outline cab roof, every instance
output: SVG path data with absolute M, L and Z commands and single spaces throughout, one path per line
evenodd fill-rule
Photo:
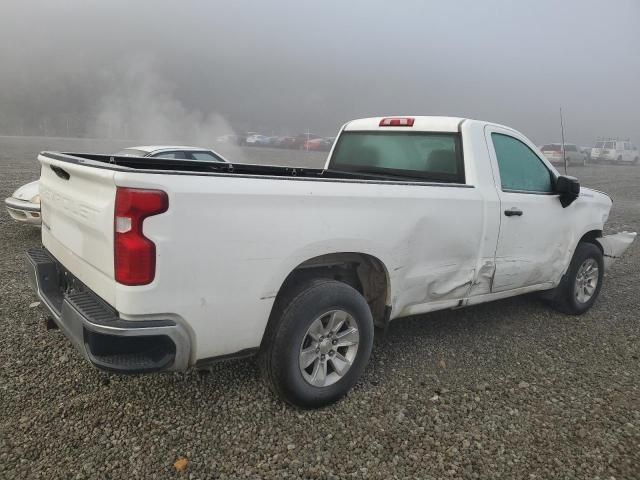
M 359 119 L 348 122 L 343 129 L 346 131 L 416 131 L 441 132 L 458 132 L 460 124 L 467 119 L 456 117 L 430 116 L 418 116 L 408 115 L 406 116 L 393 116 L 375 117 Z M 385 119 L 413 119 L 413 126 L 380 126 L 381 121 Z

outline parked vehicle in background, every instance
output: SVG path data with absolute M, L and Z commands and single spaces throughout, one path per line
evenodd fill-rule
M 163 158 L 185 160 L 228 163 L 226 159 L 216 152 L 196 147 L 174 146 L 139 146 L 125 149 L 115 154 L 117 156 Z M 40 226 L 41 222 L 40 209 L 39 180 L 35 180 L 17 189 L 5 202 L 8 213 L 13 219 L 19 222 Z
M 330 151 L 335 139 L 330 137 L 322 138 L 312 139 L 305 142 L 303 146 L 304 150 L 315 151 Z
M 41 225 L 40 210 L 40 198 L 39 194 L 38 179 L 20 187 L 10 197 L 5 200 L 5 205 L 10 216 L 16 221 L 28 224 L 37 225 Z
M 268 136 L 267 139 L 266 145 L 270 147 L 278 147 L 279 142 L 281 137 L 277 136 Z
M 298 141 L 297 137 L 293 136 L 285 136 L 279 138 L 277 147 L 282 148 L 288 148 L 290 149 L 299 148 L 296 146 Z
M 269 144 L 269 137 L 262 135 L 258 134 L 254 134 L 247 137 L 245 142 L 247 146 L 265 146 Z
M 604 162 L 609 163 L 628 163 L 637 164 L 640 160 L 640 152 L 636 146 L 627 140 L 626 141 L 614 140 L 602 140 L 596 142 L 595 146 L 591 149 L 591 161 L 598 163 Z
M 283 137 L 280 146 L 283 148 L 290 148 L 298 150 L 304 149 L 304 145 L 306 141 L 322 138 L 322 136 L 311 133 L 302 133 L 293 137 Z
M 392 319 L 449 308 L 456 308 L 541 290 L 556 309 L 569 314 L 582 314 L 594 304 L 604 281 L 604 271 L 634 240 L 635 232 L 602 236 L 612 203 L 606 194 L 580 186 L 576 178 L 560 175 L 526 137 L 511 128 L 483 121 L 445 117 L 394 117 L 353 120 L 344 126 L 323 169 L 257 165 L 189 162 L 188 169 L 174 162 L 85 154 L 40 153 L 44 245 L 27 253 L 30 281 L 58 326 L 87 360 L 99 368 L 122 373 L 180 370 L 232 357 L 245 357 L 257 353 L 266 383 L 286 401 L 304 407 L 318 407 L 338 400 L 354 386 L 367 365 L 373 344 L 374 324 L 385 328 Z
M 212 162 L 219 162 L 228 163 L 228 161 L 221 155 L 213 150 L 187 146 L 159 146 L 141 146 L 128 148 L 120 151 L 115 154 L 117 156 L 125 156 L 172 159 Z
M 216 140 L 217 144 L 218 143 L 237 144 L 239 140 L 240 136 L 233 134 L 226 134 L 228 135 L 223 135 L 218 137 Z
M 245 146 L 247 143 L 247 138 L 251 137 L 252 136 L 257 135 L 257 132 L 247 132 L 236 136 L 238 137 L 237 138 L 237 144 L 240 146 Z
M 587 157 L 577 145 L 565 143 L 564 146 L 566 160 L 568 165 L 585 165 L 586 163 Z M 541 147 L 541 150 L 545 157 L 552 163 L 556 165 L 564 165 L 564 160 L 562 152 L 562 143 L 553 143 L 551 144 L 547 144 Z

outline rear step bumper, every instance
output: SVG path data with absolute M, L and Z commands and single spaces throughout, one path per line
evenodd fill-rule
M 27 252 L 27 264 L 29 275 L 29 281 L 43 303 L 50 312 L 54 321 L 84 357 L 98 368 L 119 373 L 145 373 L 166 370 L 183 370 L 189 365 L 190 345 L 189 336 L 184 328 L 172 320 L 147 320 L 133 321 L 121 319 L 117 311 L 107 304 L 73 276 L 44 248 L 34 248 Z

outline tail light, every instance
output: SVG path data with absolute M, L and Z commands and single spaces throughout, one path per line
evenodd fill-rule
M 380 121 L 379 126 L 397 126 L 412 127 L 414 123 L 415 119 L 407 117 L 403 117 L 401 118 L 384 118 Z
M 168 197 L 166 193 L 160 190 L 123 188 L 117 187 L 114 214 L 114 253 L 115 279 L 118 283 L 126 285 L 144 285 L 152 282 L 155 275 L 156 253 L 155 244 L 143 235 L 143 223 L 145 218 L 165 212 L 168 208 Z

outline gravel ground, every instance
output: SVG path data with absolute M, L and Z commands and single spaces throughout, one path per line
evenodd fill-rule
M 82 361 L 62 334 L 45 330 L 43 308 L 29 306 L 37 300 L 26 284 L 22 257 L 24 250 L 39 243 L 39 230 L 12 223 L 4 210 L 0 214 L 0 299 L 0 478 L 413 478 L 640 479 L 640 294 L 640 248 L 636 243 L 606 276 L 604 288 L 595 307 L 581 318 L 569 317 L 550 310 L 530 296 L 393 322 L 386 337 L 377 342 L 370 365 L 358 386 L 339 404 L 317 411 L 301 411 L 283 405 L 262 386 L 254 361 L 231 362 L 215 365 L 209 374 L 191 372 L 128 377 L 103 374 Z M 36 175 L 35 153 L 43 149 L 112 151 L 129 143 L 44 139 L 0 138 L 0 198 Z M 615 203 L 609 224 L 609 230 L 640 229 L 640 167 L 595 167 L 574 169 L 584 184 L 609 192 Z M 321 164 L 322 155 L 245 149 L 246 160 L 263 159 L 267 162 Z

